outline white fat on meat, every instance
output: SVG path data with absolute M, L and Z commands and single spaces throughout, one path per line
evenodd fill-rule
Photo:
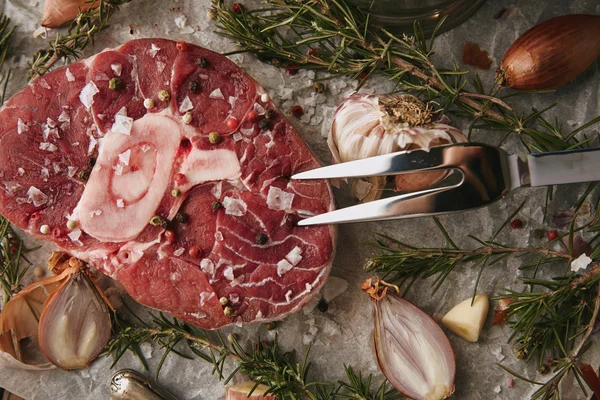
M 279 277 L 281 277 L 299 263 L 302 259 L 302 249 L 297 246 L 287 254 L 284 259 L 280 260 L 277 264 L 277 273 Z
M 179 172 L 185 175 L 187 183 L 179 187 L 183 191 L 187 191 L 192 187 L 205 182 L 229 179 L 236 179 L 240 176 L 241 170 L 239 161 L 234 151 L 225 149 L 207 150 L 203 150 L 193 147 L 188 156 L 182 164 L 180 168 Z
M 171 172 L 181 137 L 178 124 L 168 117 L 154 114 L 149 114 L 133 123 L 131 135 L 124 135 L 111 132 L 105 136 L 96 163 L 100 168 L 94 168 L 86 185 L 79 204 L 82 217 L 80 222 L 82 230 L 98 240 L 115 242 L 135 239 L 146 226 L 158 207 L 170 182 Z M 121 165 L 126 151 L 130 151 L 127 168 L 121 169 L 121 175 L 116 174 L 114 167 Z M 96 210 L 102 211 L 101 215 L 91 218 L 89 213 Z M 124 200 L 125 207 L 118 207 L 116 199 Z M 152 150 L 142 151 L 143 145 L 152 147 Z

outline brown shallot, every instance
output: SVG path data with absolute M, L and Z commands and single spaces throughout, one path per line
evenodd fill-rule
M 394 293 L 398 288 L 379 280 L 367 279 L 361 288 L 371 297 L 374 305 L 375 327 L 374 337 L 376 354 L 380 368 L 390 383 L 403 395 L 415 400 L 440 400 L 448 398 L 453 393 L 456 369 L 454 352 L 448 339 L 438 324 L 428 315 L 413 304 Z

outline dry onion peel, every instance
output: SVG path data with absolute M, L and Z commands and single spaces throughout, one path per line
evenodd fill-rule
M 374 303 L 375 327 L 374 337 L 376 354 L 380 368 L 390 383 L 403 395 L 415 400 L 438 400 L 445 399 L 453 394 L 456 369 L 454 352 L 448 339 L 440 327 L 432 318 L 410 302 L 400 297 L 390 290 L 398 288 L 379 280 L 368 279 L 361 288 L 370 296 Z
M 588 68 L 600 55 L 600 16 L 579 14 L 572 14 L 553 18 L 536 25 L 521 35 L 508 49 L 498 69 L 498 74 L 502 79 L 503 85 L 512 88 L 522 90 L 533 90 L 554 89 L 565 84 L 574 79 Z
M 431 147 L 458 142 L 466 142 L 466 138 L 460 131 L 440 121 L 434 121 L 435 114 L 428 106 L 412 95 L 373 95 L 353 94 L 341 103 L 334 116 L 328 139 L 328 144 L 335 163 L 345 162 L 403 150 L 422 149 L 428 151 Z M 414 191 L 426 188 L 438 182 L 446 176 L 446 172 L 436 171 L 395 176 L 396 191 Z M 363 202 L 379 199 L 386 182 L 385 177 L 374 177 L 353 181 L 352 194 Z

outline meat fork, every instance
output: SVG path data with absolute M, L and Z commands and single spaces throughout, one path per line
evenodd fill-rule
M 436 215 L 461 211 L 482 207 L 502 198 L 511 190 L 524 186 L 542 186 L 600 180 L 600 148 L 580 149 L 576 150 L 530 154 L 524 162 L 518 156 L 492 146 L 476 143 L 463 143 L 436 147 L 427 151 L 421 150 L 403 151 L 319 168 L 294 175 L 291 179 L 311 179 L 354 178 L 374 176 L 384 176 L 432 171 L 452 170 L 459 174 L 458 183 L 395 196 L 341 209 L 300 220 L 297 225 L 331 224 L 385 220 Z

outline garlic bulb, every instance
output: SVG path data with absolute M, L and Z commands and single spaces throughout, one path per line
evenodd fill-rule
M 347 98 L 338 108 L 334 116 L 328 139 L 328 143 L 334 162 L 339 163 L 405 150 L 420 149 L 427 151 L 432 147 L 450 143 L 467 142 L 466 138 L 459 130 L 434 119 L 434 111 L 412 95 L 370 95 L 354 94 Z M 414 191 L 423 189 L 437 183 L 446 176 L 446 172 L 433 172 L 396 175 L 395 180 L 397 191 Z M 385 177 L 374 177 L 354 181 L 352 192 L 361 201 L 370 201 L 380 197 L 386 181 Z

